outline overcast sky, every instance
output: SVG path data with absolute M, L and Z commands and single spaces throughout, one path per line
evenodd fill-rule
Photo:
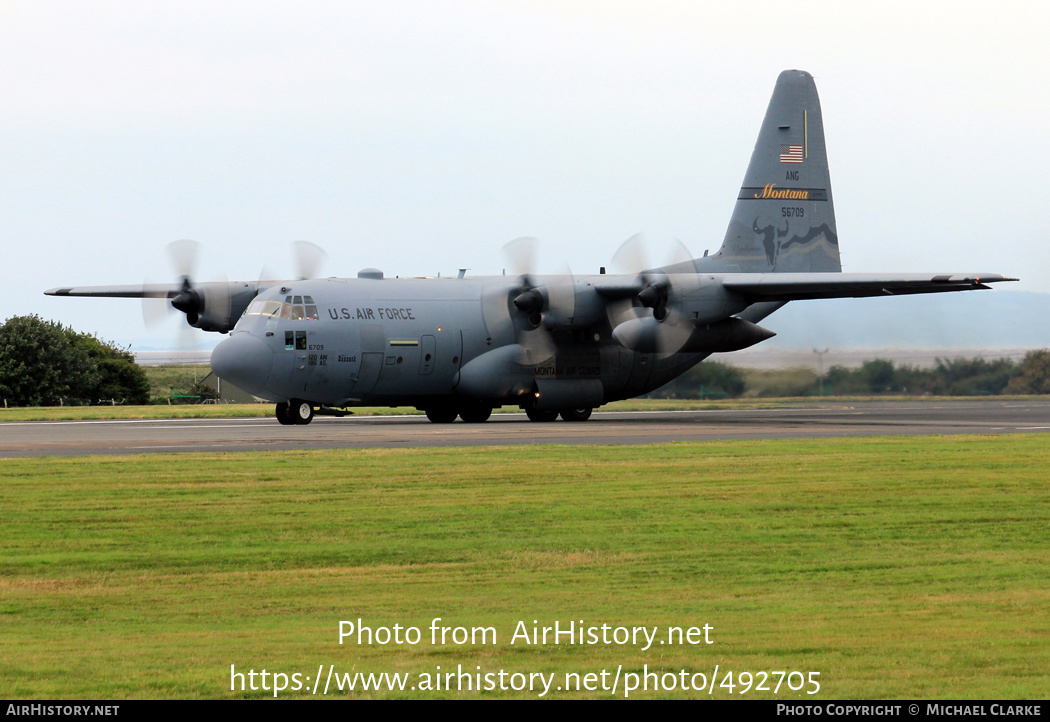
M 349 275 L 373 265 L 394 276 L 500 272 L 506 263 L 499 248 L 514 237 L 532 235 L 541 239 L 540 271 L 598 272 L 626 237 L 644 231 L 656 264 L 678 238 L 698 255 L 719 246 L 776 77 L 786 67 L 811 71 L 821 96 L 844 271 L 982 271 L 1021 276 L 1015 290 L 1050 292 L 1050 239 L 1046 214 L 1050 149 L 1045 130 L 1050 108 L 1050 13 L 1044 3 L 982 2 L 829 3 L 819 2 L 487 2 L 53 2 L 0 0 L 0 227 L 5 253 L 0 318 L 33 312 L 123 344 L 160 345 L 179 321 L 146 330 L 136 300 L 48 299 L 41 291 L 56 286 L 175 280 L 164 247 L 186 237 L 204 244 L 198 280 L 255 279 L 265 266 L 272 275 L 291 275 L 291 241 L 307 239 L 328 250 L 322 275 Z

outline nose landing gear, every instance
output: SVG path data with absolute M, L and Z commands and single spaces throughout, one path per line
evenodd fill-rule
M 283 425 L 303 425 L 308 424 L 313 420 L 314 414 L 313 406 L 308 402 L 297 399 L 293 399 L 288 402 L 284 402 L 276 404 L 275 413 L 277 420 Z

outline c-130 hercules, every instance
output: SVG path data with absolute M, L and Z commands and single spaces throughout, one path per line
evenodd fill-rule
M 344 408 L 362 405 L 415 406 L 437 423 L 486 421 L 495 407 L 518 404 L 532 421 L 584 421 L 598 405 L 647 393 L 676 378 L 710 354 L 745 349 L 776 334 L 756 324 L 791 300 L 896 295 L 986 289 L 988 283 L 1016 280 L 996 274 L 842 274 L 819 100 L 811 74 L 789 69 L 779 76 L 721 248 L 714 254 L 625 275 L 539 276 L 526 272 L 513 276 L 442 278 L 385 278 L 379 270 L 367 269 L 354 278 L 193 284 L 188 277 L 170 286 L 77 287 L 50 289 L 46 294 L 69 296 L 167 297 L 197 329 L 231 334 L 212 351 L 212 369 L 219 377 L 276 404 L 276 417 L 283 424 L 308 424 L 316 413 L 342 415 Z M 618 253 L 623 259 L 637 254 L 630 240 Z M 528 252 L 521 240 L 507 249 L 520 256 Z

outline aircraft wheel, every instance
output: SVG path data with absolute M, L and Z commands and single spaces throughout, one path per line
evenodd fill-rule
M 425 410 L 427 418 L 433 423 L 451 423 L 456 419 L 457 413 L 456 409 L 449 407 L 432 407 Z
M 492 408 L 485 406 L 474 406 L 461 409 L 459 414 L 465 423 L 481 423 L 487 421 L 490 417 L 492 413 Z
M 304 425 L 309 424 L 312 420 L 314 416 L 314 409 L 310 403 L 302 400 L 294 399 L 288 403 L 289 411 L 289 415 L 295 424 Z
M 574 409 L 562 410 L 560 414 L 563 420 L 571 422 L 580 422 L 588 420 L 592 413 L 592 408 L 582 408 L 580 409 Z
M 276 404 L 275 415 L 280 424 L 285 425 L 291 425 L 296 423 L 289 412 L 289 405 L 285 401 L 280 403 Z
M 552 422 L 556 420 L 558 415 L 558 411 L 540 410 L 528 408 L 525 410 L 530 421 L 537 422 Z

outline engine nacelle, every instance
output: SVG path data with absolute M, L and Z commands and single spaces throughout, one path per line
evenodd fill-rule
M 513 304 L 519 311 L 538 315 L 542 312 L 543 323 L 549 329 L 562 329 L 586 327 L 602 320 L 605 316 L 605 304 L 592 284 L 584 279 L 577 279 L 571 282 L 538 277 L 539 284 L 514 297 Z
M 188 286 L 172 299 L 172 306 L 186 314 L 187 324 L 205 331 L 228 333 L 233 327 L 258 293 L 257 285 L 244 283 L 204 283 L 194 286 Z
M 696 325 L 717 322 L 730 317 L 746 309 L 751 303 L 745 296 L 725 289 L 720 279 L 710 276 L 702 276 L 698 279 L 678 280 L 673 274 L 668 277 L 671 281 L 672 296 L 670 302 Z M 677 297 L 678 291 L 683 288 L 691 289 Z

